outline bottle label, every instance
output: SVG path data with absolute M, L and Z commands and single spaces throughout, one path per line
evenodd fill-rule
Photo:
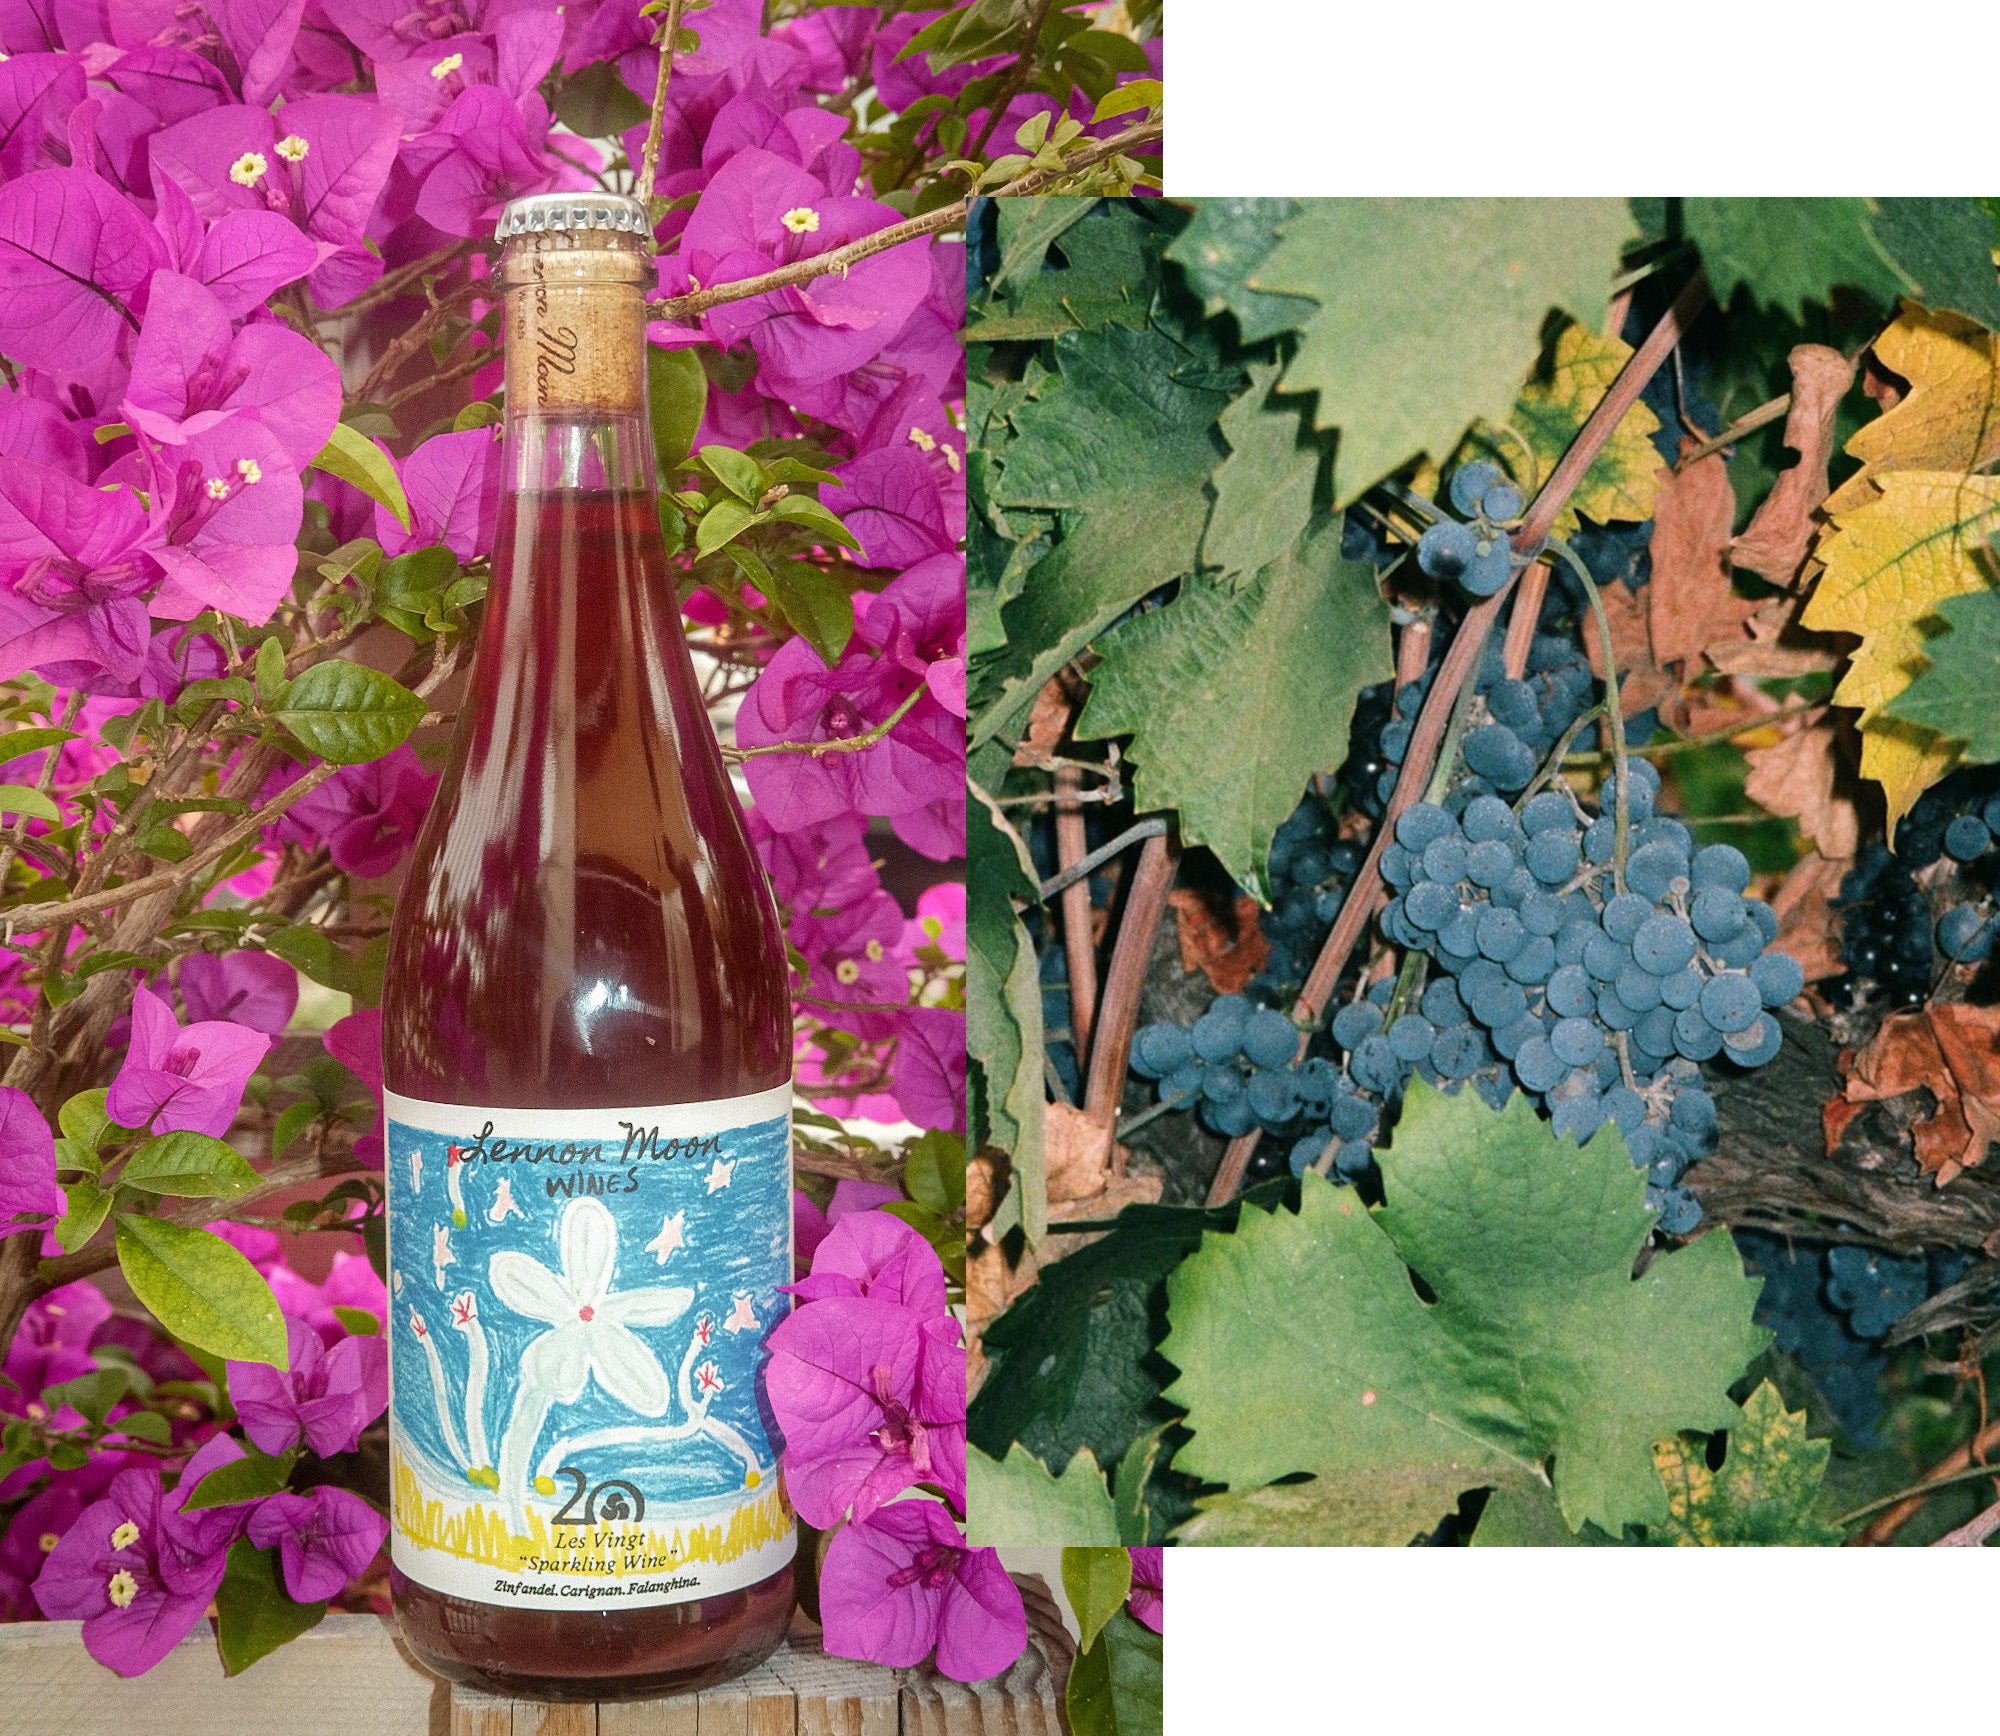
M 470 1601 L 561 1609 L 628 1608 L 690 1601 L 758 1583 L 792 1559 L 797 1537 L 760 1399 L 765 1338 L 789 1307 L 793 1238 L 788 1085 L 765 1092 L 707 1104 L 595 1111 L 483 1110 L 386 1095 L 391 1369 L 392 1561 L 415 1582 Z

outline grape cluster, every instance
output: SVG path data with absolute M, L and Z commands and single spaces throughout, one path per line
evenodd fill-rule
M 1268 859 L 1267 874 L 1271 903 L 1260 925 L 1271 950 L 1267 963 L 1248 987 L 1253 998 L 1272 1005 L 1286 1004 L 1295 994 L 1339 911 L 1348 884 L 1362 863 L 1362 849 L 1337 837 L 1331 809 L 1311 792 L 1277 830 Z
M 1773 1333 L 1777 1349 L 1797 1360 L 1848 1435 L 1863 1449 L 1873 1446 L 1883 1411 L 1883 1383 L 1889 1362 L 1878 1340 L 1860 1336 L 1826 1295 L 1825 1249 L 1738 1227 L 1731 1233 L 1749 1271 L 1763 1280 L 1753 1318 Z
M 1497 466 L 1481 461 L 1460 465 L 1451 479 L 1449 497 L 1454 508 L 1472 522 L 1441 517 L 1426 528 L 1416 545 L 1417 564 L 1426 575 L 1441 583 L 1455 583 L 1472 596 L 1483 598 L 1496 594 L 1508 582 L 1514 558 L 1504 525 L 1520 516 L 1523 504 L 1521 495 Z
M 1892 1008 L 1922 1004 L 1930 991 L 1933 965 L 1929 902 L 1908 868 L 1878 840 L 1863 845 L 1852 867 L 1844 877 L 1834 907 L 1841 912 L 1842 954 L 1853 984 Z
M 1837 1244 L 1826 1250 L 1827 1299 L 1846 1316 L 1853 1331 L 1863 1338 L 1880 1339 L 1898 1319 L 1923 1302 L 1930 1292 L 1930 1265 L 1925 1256 L 1896 1257 L 1854 1244 Z

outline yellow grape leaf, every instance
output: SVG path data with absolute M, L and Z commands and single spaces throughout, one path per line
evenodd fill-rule
M 1835 702 L 1861 711 L 1863 773 L 1883 785 L 1891 830 L 1923 791 L 1949 769 L 1958 751 L 1927 730 L 1882 714 L 1882 707 L 1904 690 L 1923 664 L 1927 622 L 1944 599 L 1978 590 L 1988 583 L 1975 558 L 2000 526 L 2000 478 L 1945 472 L 1892 472 L 1875 476 L 1876 498 L 1835 516 L 1814 550 L 1824 569 L 1800 619 L 1811 631 L 1852 633 L 1861 640 L 1834 695 Z
M 1570 321 L 1559 332 L 1551 355 L 1522 390 L 1503 430 L 1477 423 L 1467 442 L 1506 468 L 1527 498 L 1545 481 L 1634 351 L 1623 341 Z M 1565 538 L 1575 533 L 1580 516 L 1601 524 L 1617 521 L 1642 522 L 1652 516 L 1663 464 L 1650 439 L 1661 424 L 1644 403 L 1636 403 L 1625 415 L 1554 523 L 1554 533 Z
M 1864 466 L 1828 499 L 1825 509 L 1831 516 L 1854 510 L 1872 499 L 1885 471 L 1937 471 L 1964 475 L 1981 469 L 2000 456 L 2000 352 L 1994 334 L 1959 316 L 1909 307 L 1871 346 L 1880 364 L 1909 382 L 1909 392 L 1893 407 L 1856 431 L 1844 449 Z

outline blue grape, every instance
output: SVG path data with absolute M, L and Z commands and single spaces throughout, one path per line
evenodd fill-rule
M 1685 880 L 1690 872 L 1685 851 L 1661 839 L 1642 845 L 1633 851 L 1626 868 L 1626 884 L 1640 896 L 1657 904 L 1666 898 L 1676 880 Z
M 1488 520 L 1509 521 L 1518 517 L 1524 507 L 1522 497 L 1517 489 L 1507 482 L 1490 487 L 1481 499 L 1478 510 Z
M 1952 820 L 1947 827 L 1944 836 L 1944 848 L 1953 859 L 1962 863 L 1976 860 L 1991 848 L 1994 835 L 1980 816 L 1969 814 L 1962 814 Z
M 1441 519 L 1426 528 L 1419 538 L 1416 547 L 1417 565 L 1427 576 L 1442 583 L 1456 581 L 1463 577 L 1475 558 L 1478 540 L 1475 532 L 1466 525 L 1450 519 Z
M 1661 1189 L 1656 1204 L 1659 1228 L 1667 1235 L 1681 1238 L 1690 1235 L 1702 1220 L 1703 1212 L 1698 1200 L 1686 1189 L 1677 1186 Z
M 1535 754 L 1514 731 L 1501 724 L 1486 724 L 1467 732 L 1462 749 L 1467 765 L 1492 781 L 1501 790 L 1519 789 L 1527 784 L 1534 775 L 1537 763 Z
M 1580 847 L 1575 833 L 1550 831 L 1532 838 L 1525 853 L 1526 864 L 1536 879 L 1546 885 L 1554 886 L 1564 884 L 1575 874 L 1580 862 Z
M 1657 977 L 1669 976 L 1689 965 L 1697 949 L 1696 933 L 1687 921 L 1669 914 L 1658 914 L 1647 917 L 1640 925 L 1630 941 L 1635 962 L 1646 971 Z
M 1690 906 L 1690 918 L 1694 931 L 1706 942 L 1723 943 L 1743 928 L 1748 920 L 1746 907 L 1740 893 L 1718 886 L 1708 886 L 1697 891 Z
M 1490 1056 L 1489 1048 L 1479 1032 L 1469 1024 L 1459 1024 L 1439 1032 L 1431 1050 L 1431 1062 L 1445 1078 L 1463 1078 L 1469 1076 L 1485 1065 Z
M 1458 832 L 1458 825 L 1443 808 L 1431 802 L 1419 802 L 1406 809 L 1398 819 L 1395 830 L 1395 841 L 1413 853 L 1421 853 L 1433 840 Z
M 1148 1078 L 1157 1079 L 1163 1078 L 1185 1065 L 1195 1052 L 1188 1033 L 1177 1025 L 1161 1022 L 1142 1026 L 1134 1036 L 1131 1059 L 1133 1070 Z
M 1459 512 L 1469 517 L 1478 514 L 1487 492 L 1506 483 L 1506 476 L 1499 466 L 1485 460 L 1472 460 L 1463 464 L 1454 472 L 1449 487 L 1448 496 L 1453 507 Z
M 1317 1129 L 1292 1144 L 1289 1156 L 1289 1169 L 1295 1178 L 1300 1177 L 1317 1162 L 1332 1142 L 1331 1132 L 1327 1129 Z
M 1765 952 L 1749 966 L 1750 978 L 1757 986 L 1766 1007 L 1775 1008 L 1787 1005 L 1804 991 L 1804 972 L 1798 962 L 1788 954 L 1777 952 Z
M 1698 1004 L 1675 1015 L 1673 1032 L 1675 1049 L 1683 1057 L 1698 1062 L 1712 1059 L 1722 1048 L 1722 1033 L 1703 1016 Z
M 1484 695 L 1490 712 L 1496 720 L 1517 730 L 1538 728 L 1541 721 L 1533 690 L 1524 680 L 1501 680 L 1485 689 Z
M 1651 972 L 1635 944 L 1635 961 L 1632 966 L 1620 972 L 1612 987 L 1619 1001 L 1636 1014 L 1645 1014 L 1661 1004 L 1661 979 Z
M 1280 1071 L 1261 1071 L 1252 1075 L 1246 1089 L 1247 1098 L 1257 1121 L 1267 1128 L 1279 1126 L 1293 1119 L 1299 1109 L 1299 1096 L 1295 1080 L 1289 1073 Z
M 1691 888 L 1697 892 L 1713 888 L 1740 895 L 1746 891 L 1752 877 L 1748 858 L 1736 847 L 1725 844 L 1710 844 L 1694 852 L 1689 875 Z
M 1420 1013 L 1406 1012 L 1388 1027 L 1386 1034 L 1389 1048 L 1399 1061 L 1413 1064 L 1428 1057 L 1436 1034 L 1435 1029 Z
M 1365 1088 L 1385 1096 L 1393 1093 L 1401 1082 L 1401 1067 L 1387 1039 L 1379 1033 L 1367 1037 L 1353 1053 L 1350 1059 L 1350 1070 L 1355 1080 Z
M 1207 1065 L 1198 1059 L 1193 1059 L 1161 1079 L 1160 1094 L 1161 1100 L 1189 1104 L 1200 1095 Z
M 1583 966 L 1594 981 L 1608 984 L 1614 982 L 1622 969 L 1633 961 L 1630 950 L 1600 931 L 1589 939 L 1584 952 Z
M 1504 962 L 1507 973 L 1515 982 L 1528 986 L 1538 986 L 1546 982 L 1555 967 L 1555 943 L 1546 936 L 1530 934 L 1511 958 Z
M 1730 1059 L 1747 1068 L 1759 1067 L 1774 1059 L 1782 1047 L 1782 1031 L 1774 1018 L 1767 1012 L 1760 1014 L 1745 1031 L 1725 1036 L 1724 1045 Z
M 1527 931 L 1516 912 L 1497 905 L 1490 905 L 1479 920 L 1478 947 L 1482 956 L 1502 965 L 1514 956 L 1528 940 Z
M 1336 1015 L 1332 1023 L 1332 1035 L 1341 1048 L 1350 1052 L 1358 1049 L 1363 1042 L 1380 1031 L 1383 1023 L 1382 1013 L 1377 1007 L 1366 1001 L 1348 1003 Z
M 1203 1069 L 1201 1093 L 1204 1099 L 1213 1104 L 1225 1104 L 1233 1102 L 1242 1097 L 1245 1091 L 1245 1084 L 1241 1074 L 1232 1067 L 1212 1061 Z
M 1454 885 L 1464 876 L 1469 848 L 1455 827 L 1452 831 L 1434 838 L 1424 846 L 1420 858 L 1423 874 L 1429 881 L 1446 885 Z
M 1595 1006 L 1595 996 L 1590 975 L 1583 965 L 1575 963 L 1563 964 L 1551 974 L 1546 987 L 1547 1005 L 1560 1016 L 1586 1016 Z
M 1272 1009 L 1260 1009 L 1246 1020 L 1240 1050 L 1253 1065 L 1264 1068 L 1282 1068 L 1291 1064 L 1297 1049 L 1297 1030 L 1285 1015 Z
M 1530 838 L 1554 831 L 1574 830 L 1576 826 L 1575 812 L 1568 797 L 1556 790 L 1544 790 L 1529 800 L 1519 817 L 1522 828 Z
M 1604 930 L 1612 939 L 1630 945 L 1643 924 L 1654 915 L 1654 906 L 1649 900 L 1630 893 L 1613 896 L 1605 905 L 1601 919 Z
M 1496 795 L 1480 795 L 1467 804 L 1460 822 L 1465 837 L 1474 845 L 1511 839 L 1515 830 L 1515 819 L 1510 806 Z
M 1204 1061 L 1219 1062 L 1233 1058 L 1239 1051 L 1251 1004 L 1243 996 L 1229 995 L 1216 999 L 1194 1025 L 1191 1035 L 1193 1049 Z
M 1379 1122 L 1379 1113 L 1374 1105 L 1357 1095 L 1349 1094 L 1336 1101 L 1329 1115 L 1329 1121 L 1333 1132 L 1344 1140 L 1363 1140 L 1374 1131 Z
M 1563 1077 L 1567 1069 L 1555 1054 L 1547 1037 L 1537 1034 L 1522 1044 L 1513 1060 L 1515 1074 L 1525 1088 L 1537 1092 L 1547 1092 Z
M 1425 1017 L 1441 1031 L 1464 1021 L 1468 1011 L 1457 984 L 1448 978 L 1438 978 L 1428 983 L 1420 1000 L 1420 1009 Z
M 1701 1014 L 1718 1032 L 1729 1033 L 1742 1031 L 1755 1022 L 1763 1010 L 1762 997 L 1753 981 L 1745 974 L 1727 972 L 1711 978 L 1704 986 L 1697 1004 Z
M 1489 889 L 1498 885 L 1512 872 L 1517 862 L 1517 854 L 1511 842 L 1495 838 L 1474 844 L 1468 852 L 1466 875 L 1475 885 Z
M 1978 963 L 1989 956 L 1993 948 L 1992 925 L 1985 921 L 1973 905 L 1959 904 L 1946 911 L 1937 924 L 1936 934 L 1939 950 L 1948 958 L 1960 963 Z
M 1550 1047 L 1556 1058 L 1568 1067 L 1586 1066 L 1593 1062 L 1604 1046 L 1603 1034 L 1599 1027 L 1582 1016 L 1560 1019 L 1549 1035 Z

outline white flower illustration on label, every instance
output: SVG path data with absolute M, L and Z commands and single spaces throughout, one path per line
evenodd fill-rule
M 611 1290 L 617 1247 L 617 1222 L 599 1199 L 573 1199 L 563 1212 L 558 1234 L 561 1270 L 555 1273 L 524 1253 L 508 1250 L 493 1255 L 487 1274 L 495 1296 L 511 1311 L 549 1326 L 522 1352 L 516 1401 L 502 1440 L 498 1469 L 501 1496 L 513 1506 L 517 1525 L 525 1528 L 529 1456 L 553 1405 L 575 1403 L 593 1377 L 605 1392 L 642 1417 L 656 1418 L 666 1414 L 672 1395 L 667 1375 L 654 1354 L 630 1327 L 668 1325 L 691 1307 L 695 1292 L 686 1288 L 646 1288 L 617 1292 Z

